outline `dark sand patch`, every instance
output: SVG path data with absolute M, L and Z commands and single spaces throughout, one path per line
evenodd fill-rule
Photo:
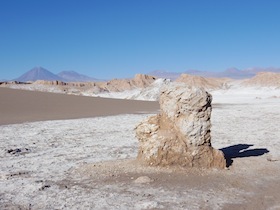
M 9 124 L 38 121 L 72 119 L 114 115 L 124 114 L 147 113 L 155 113 L 159 108 L 158 102 L 141 101 L 117 99 L 113 99 L 94 97 L 77 96 L 61 94 L 41 92 L 11 89 L 7 88 L 0 88 L 0 125 Z

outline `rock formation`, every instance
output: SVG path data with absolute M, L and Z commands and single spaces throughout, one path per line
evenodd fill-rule
M 210 120 L 212 108 L 211 105 L 212 97 L 206 90 L 189 87 L 183 84 L 179 84 L 173 83 L 162 89 L 160 100 L 160 114 L 153 116 L 139 124 L 136 128 L 136 135 L 139 141 L 138 160 L 144 164 L 164 166 L 171 165 L 177 165 L 185 167 L 191 167 L 208 168 L 212 167 L 219 168 L 226 168 L 226 161 L 222 152 L 213 148 L 211 145 L 211 137 L 210 132 L 211 124 Z
M 193 87 L 204 88 L 207 90 L 219 89 L 224 88 L 226 87 L 228 82 L 232 80 L 228 78 L 206 78 L 199 76 L 192 75 L 186 74 L 181 74 L 176 80 L 176 82 L 181 82 Z
M 280 88 L 280 73 L 268 72 L 258 72 L 257 75 L 252 78 L 249 79 L 244 81 L 242 84 L 246 86 L 250 86 L 267 87 L 276 87 Z
M 156 79 L 157 78 L 148 75 L 138 74 L 137 73 L 133 79 L 114 79 L 107 82 L 98 82 L 99 87 L 110 92 L 119 92 L 127 90 L 131 90 L 137 88 L 144 88 L 148 86 L 153 83 Z
M 38 85 L 46 85 L 61 86 L 65 86 L 69 84 L 66 83 L 61 81 L 53 80 L 55 81 L 42 80 L 38 80 L 34 82 L 33 83 L 33 84 Z

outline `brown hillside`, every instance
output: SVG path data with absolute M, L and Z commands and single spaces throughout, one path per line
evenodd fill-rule
M 181 76 L 177 78 L 176 82 L 180 82 L 185 83 L 190 86 L 195 87 L 203 88 L 208 89 L 216 89 L 225 87 L 228 81 L 230 81 L 230 79 L 226 78 L 205 78 L 200 76 L 196 76 L 187 74 L 181 74 Z
M 152 76 L 140 74 L 136 74 L 134 78 L 132 79 L 114 79 L 107 82 L 98 82 L 97 85 L 102 89 L 107 90 L 110 92 L 117 92 L 126 90 L 130 90 L 136 88 L 144 88 L 148 86 L 156 80 L 156 78 Z
M 261 73 L 256 73 L 258 74 L 254 77 L 245 81 L 242 83 L 243 85 L 252 86 L 272 87 L 280 87 L 280 73 L 268 72 L 259 72 Z

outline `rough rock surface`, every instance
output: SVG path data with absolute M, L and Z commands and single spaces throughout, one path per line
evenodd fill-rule
M 160 114 L 151 117 L 145 121 L 141 122 L 136 128 L 136 135 L 140 143 L 138 154 L 138 160 L 145 164 L 162 166 L 175 165 L 186 167 L 191 167 L 208 168 L 212 167 L 219 168 L 226 168 L 226 161 L 222 152 L 213 148 L 211 145 L 211 137 L 210 132 L 211 124 L 210 120 L 212 108 L 211 105 L 212 97 L 206 90 L 189 87 L 183 84 L 177 84 L 175 83 L 163 88 L 160 98 Z

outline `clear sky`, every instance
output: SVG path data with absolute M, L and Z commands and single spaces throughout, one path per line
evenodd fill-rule
M 65 70 L 73 70 L 94 77 L 107 79 L 111 78 L 130 77 L 137 73 L 145 73 L 155 70 L 162 70 L 180 72 L 192 69 L 211 71 L 221 71 L 233 66 L 242 69 L 252 67 L 280 67 L 280 0 L 274 0 L 134 0 L 0 0 L 0 79 L 12 79 L 36 66 L 41 66 L 55 73 Z

